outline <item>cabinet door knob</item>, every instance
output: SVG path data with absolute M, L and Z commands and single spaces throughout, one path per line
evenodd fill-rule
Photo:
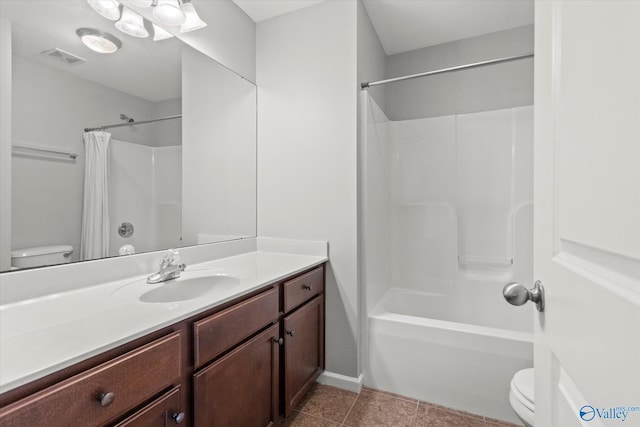
M 176 424 L 180 424 L 185 418 L 185 416 L 184 412 L 177 412 L 179 413 L 174 413 L 172 416 L 172 418 Z
M 280 345 L 283 345 L 284 341 L 283 338 L 275 338 L 274 336 L 273 341 L 276 343 Z
M 294 336 L 294 331 L 292 330 L 290 330 L 286 332 L 287 334 L 288 335 L 292 337 Z
M 312 290 L 312 286 L 310 285 L 304 284 L 302 285 L 303 289 L 311 291 Z
M 111 405 L 114 402 L 115 398 L 115 394 L 111 392 L 104 392 L 99 395 L 98 400 L 101 406 L 103 407 L 107 407 Z

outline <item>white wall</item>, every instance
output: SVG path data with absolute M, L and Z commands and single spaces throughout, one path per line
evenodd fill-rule
M 360 91 L 360 83 L 385 79 L 387 64 L 387 56 L 371 21 L 366 9 L 361 0 L 357 0 L 357 55 L 358 77 L 358 91 Z M 366 89 L 369 94 L 383 111 L 386 109 L 386 93 L 384 85 Z
M 11 25 L 9 21 L 0 18 L 0 92 L 1 96 L 0 103 L 0 237 L 0 271 L 8 270 L 10 265 L 11 239 L 6 237 L 11 235 L 11 163 L 11 123 L 12 119 L 11 102 L 12 89 L 11 84 L 12 79 L 11 34 Z
M 182 119 L 173 119 L 164 121 L 156 122 L 148 127 L 151 132 L 150 145 L 157 147 L 172 146 L 181 143 L 182 137 Z M 182 113 L 182 98 L 177 98 L 164 101 L 154 102 L 151 107 L 151 116 L 148 118 L 155 118 L 168 117 Z
M 183 245 L 197 244 L 199 234 L 237 236 L 254 236 L 256 231 L 256 89 L 254 85 L 234 74 L 194 49 L 184 48 L 183 53 L 183 99 L 184 103 L 183 134 Z
M 385 111 L 391 120 L 401 120 L 502 109 L 533 104 L 533 59 L 526 59 L 512 62 L 394 83 L 386 85 L 387 95 Z M 533 26 L 526 26 L 389 56 L 387 63 L 387 77 L 394 77 L 503 57 L 533 52 Z
M 326 312 L 326 370 L 354 377 L 358 374 L 357 170 L 357 95 L 357 6 L 356 2 L 330 1 L 261 22 L 257 26 L 258 140 L 258 235 L 298 239 L 329 240 L 330 265 L 327 271 Z
M 230 0 L 219 1 L 203 0 L 191 0 L 199 15 L 209 25 L 202 29 L 184 34 L 176 33 L 176 37 L 254 83 L 256 76 L 256 24 L 237 6 Z

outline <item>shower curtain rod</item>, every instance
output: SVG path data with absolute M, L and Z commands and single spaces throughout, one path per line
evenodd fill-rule
M 176 115 L 154 119 L 141 121 L 137 121 L 117 124 L 107 125 L 89 128 L 85 128 L 84 131 L 87 132 L 112 128 L 142 124 L 173 119 L 182 118 L 182 115 Z
M 457 66 L 436 70 L 410 75 L 394 78 L 372 82 L 367 82 L 361 83 L 361 90 L 370 87 L 394 82 L 435 75 L 450 72 L 473 68 L 496 64 L 509 62 L 534 57 L 533 53 L 527 54 L 506 57 Z

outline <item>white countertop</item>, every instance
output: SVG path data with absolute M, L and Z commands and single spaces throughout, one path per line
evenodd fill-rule
M 167 303 L 146 303 L 138 300 L 140 294 L 160 285 L 149 285 L 144 282 L 148 274 L 15 302 L 0 306 L 0 394 L 140 337 L 287 277 L 327 261 L 325 256 L 255 251 L 191 265 L 183 274 L 205 270 L 231 275 L 242 279 L 236 287 L 207 296 L 183 301 Z

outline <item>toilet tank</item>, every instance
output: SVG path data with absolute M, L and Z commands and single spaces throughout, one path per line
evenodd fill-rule
M 11 266 L 18 269 L 68 263 L 70 262 L 70 257 L 73 252 L 73 246 L 69 245 L 57 245 L 53 246 L 45 246 L 19 249 L 11 251 Z

